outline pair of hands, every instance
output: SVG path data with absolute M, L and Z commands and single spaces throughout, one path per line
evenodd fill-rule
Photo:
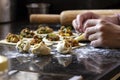
M 118 17 L 114 16 L 116 17 L 109 17 L 103 18 L 100 16 L 91 12 L 87 12 L 89 13 L 80 14 L 82 15 L 77 15 L 76 19 L 74 19 L 72 23 L 74 27 L 77 32 L 84 32 L 86 38 L 92 42 L 90 44 L 95 47 L 105 47 L 116 48 L 120 48 L 120 26 L 116 24 L 118 24 Z

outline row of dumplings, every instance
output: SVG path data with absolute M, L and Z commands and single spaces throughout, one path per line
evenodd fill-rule
M 40 42 L 39 39 L 40 41 L 42 37 L 47 36 L 46 38 L 51 41 L 59 41 L 60 37 L 59 39 L 59 36 L 64 36 L 62 37 L 68 36 L 72 36 L 73 34 L 72 30 L 68 27 L 62 26 L 61 27 L 58 31 L 54 32 L 56 31 L 53 31 L 53 29 L 47 26 L 42 27 L 44 26 L 39 26 L 39 28 L 38 29 L 34 31 L 27 28 L 21 30 L 20 33 L 21 34 L 16 35 L 18 34 L 14 34 L 10 33 L 6 36 L 6 41 L 9 42 L 16 43 L 20 40 L 24 38 L 33 38 L 36 40 L 32 42 L 36 42 L 37 43 L 36 41 L 38 40 L 38 44 Z M 56 35 L 57 32 L 58 35 Z M 40 36 L 37 36 L 38 35 Z
M 53 29 L 47 26 L 39 26 L 39 28 L 35 31 L 31 30 L 27 28 L 26 28 L 22 30 L 21 31 L 19 35 L 10 33 L 6 36 L 6 41 L 8 42 L 17 43 L 16 48 L 17 48 L 19 52 L 27 52 L 31 51 L 29 52 L 40 55 L 46 55 L 50 54 L 51 50 L 50 47 L 47 46 L 49 46 L 53 44 L 53 43 L 57 43 L 56 46 L 56 50 L 61 53 L 69 53 L 72 49 L 72 47 L 75 47 L 80 46 L 79 41 L 76 39 L 81 39 L 78 37 L 76 37 L 72 31 L 73 30 L 69 27 L 61 26 L 61 28 L 56 32 L 53 31 Z
M 38 55 L 47 55 L 51 54 L 51 47 L 50 47 L 47 45 L 46 44 L 44 41 L 42 41 L 39 43 L 32 46 L 30 43 L 31 42 L 25 39 L 22 39 L 24 40 L 20 40 L 17 44 L 16 47 L 19 52 L 28 52 Z M 60 41 L 56 44 L 54 45 L 57 51 L 57 52 L 65 54 L 68 53 L 70 53 L 73 47 L 81 46 L 80 45 L 78 41 L 73 39 L 74 38 L 68 38 L 66 39 L 65 39 L 61 41 Z

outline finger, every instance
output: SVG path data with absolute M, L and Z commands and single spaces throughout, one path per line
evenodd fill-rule
M 78 28 L 79 32 L 83 32 L 83 23 L 85 18 L 84 15 L 77 15 L 76 21 L 78 25 Z
M 99 38 L 100 34 L 100 32 L 96 33 L 89 35 L 88 40 L 93 41 L 93 40 L 97 40 Z
M 73 20 L 72 25 L 73 23 L 73 26 L 77 33 L 82 32 L 80 28 L 79 29 L 78 24 L 76 20 L 77 19 Z
M 94 27 L 90 27 L 86 29 L 84 33 L 85 33 L 85 38 L 88 39 L 90 35 L 95 33 L 99 30 L 97 30 L 96 26 L 92 26 Z
M 96 39 L 98 40 L 91 41 L 90 45 L 92 45 L 94 47 L 102 47 L 102 45 L 100 39 Z
M 76 20 L 75 18 L 72 22 L 72 24 L 75 30 L 77 30 L 77 25 Z
M 72 22 L 72 24 L 74 28 L 75 30 L 77 26 L 75 18 Z
M 99 19 L 91 19 L 87 20 L 84 24 L 84 26 L 83 30 L 84 30 L 89 27 L 97 25 L 101 20 Z
M 84 32 L 83 27 L 84 23 L 87 19 L 88 18 L 89 20 L 89 15 L 88 17 L 89 13 L 84 13 L 86 14 L 77 15 L 76 19 L 78 24 L 79 30 L 80 32 Z
M 78 27 L 81 28 L 82 28 L 82 27 L 83 23 L 82 25 L 83 21 L 83 18 L 79 15 L 77 15 L 76 20 L 78 24 Z

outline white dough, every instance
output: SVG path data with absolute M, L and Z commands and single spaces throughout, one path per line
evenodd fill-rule
M 19 52 L 28 52 L 30 48 L 30 42 L 25 40 L 19 40 L 21 41 L 17 42 L 16 48 L 17 48 Z
M 71 44 L 68 42 L 64 40 L 62 41 L 60 41 L 57 46 L 56 50 L 61 53 L 65 54 L 71 52 L 72 48 Z M 66 46 L 67 45 L 69 46 Z
M 38 44 L 34 45 L 32 49 L 31 50 L 32 53 L 38 55 L 49 55 L 51 51 L 52 50 L 48 47 L 47 46 L 47 45 L 42 42 L 41 42 Z

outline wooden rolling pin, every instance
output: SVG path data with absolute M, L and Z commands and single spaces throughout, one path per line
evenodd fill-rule
M 72 20 L 75 19 L 78 14 L 81 14 L 87 12 L 93 12 L 97 14 L 106 16 L 114 14 L 120 13 L 120 9 L 118 10 L 74 10 L 62 11 L 60 15 L 52 14 L 34 14 L 30 15 L 30 22 L 33 23 L 61 23 L 63 25 L 71 25 L 72 24 Z
M 69 11 L 65 11 L 61 12 L 60 17 L 60 23 L 63 25 L 71 25 L 74 18 L 75 20 L 76 16 L 76 15 L 81 14 L 87 12 L 93 12 L 100 15 L 107 16 L 115 14 L 120 13 L 120 10 L 67 10 Z
M 30 17 L 30 22 L 33 23 L 60 23 L 60 15 L 54 14 L 31 14 Z

